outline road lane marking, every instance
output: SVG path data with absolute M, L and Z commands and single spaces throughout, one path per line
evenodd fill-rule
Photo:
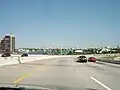
M 42 66 L 44 65 L 40 66 L 36 66 L 36 68 L 29 72 L 25 74 L 24 74 L 17 79 L 13 82 L 16 86 L 17 85 L 24 79 L 30 76 L 38 69 L 45 66 Z
M 32 70 L 32 71 L 21 76 L 12 83 L 18 84 L 16 83 L 18 83 L 22 80 L 31 75 L 33 75 L 31 74 L 35 72 L 35 70 Z
M 93 77 L 90 77 L 91 79 L 95 81 L 95 82 L 99 84 L 103 87 L 108 90 L 112 90 L 112 89 L 108 87 L 104 84 L 99 81 Z

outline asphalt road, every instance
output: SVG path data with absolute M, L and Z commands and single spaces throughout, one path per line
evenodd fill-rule
M 43 60 L 26 63 L 17 65 L 12 65 L 4 66 L 0 67 L 0 85 L 13 85 L 11 84 L 18 86 L 16 85 L 20 86 L 24 85 L 29 87 L 30 86 L 40 87 L 53 89 L 58 90 L 120 90 L 120 68 L 106 65 L 102 64 L 94 63 L 91 62 L 87 63 L 79 63 L 75 62 L 75 58 L 66 57 L 66 58 L 47 59 Z

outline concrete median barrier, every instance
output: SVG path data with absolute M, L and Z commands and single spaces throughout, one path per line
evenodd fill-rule
M 16 59 L 18 58 L 8 57 L 0 57 L 0 66 L 9 65 L 15 64 L 19 64 L 18 60 Z
M 40 55 L 34 56 L 36 55 L 32 55 L 28 57 L 25 57 L 16 56 L 6 57 L 0 57 L 0 66 L 9 65 L 15 64 L 19 64 L 27 62 L 30 62 L 38 60 L 48 59 L 57 58 L 64 57 L 68 57 L 70 56 L 66 56 L 58 55 L 60 56 L 56 55 L 57 56 L 53 55 Z

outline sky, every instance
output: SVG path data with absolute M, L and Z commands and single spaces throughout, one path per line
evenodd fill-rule
M 0 38 L 1 38 L 6 34 L 13 34 L 16 38 L 16 48 L 25 47 L 77 47 L 83 48 L 90 47 L 110 46 L 114 46 L 120 44 L 120 0 L 0 0 Z

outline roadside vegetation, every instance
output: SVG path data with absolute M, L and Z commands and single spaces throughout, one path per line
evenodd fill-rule
M 60 48 L 62 49 L 56 48 L 57 49 L 53 48 L 55 49 L 50 48 L 46 49 L 36 48 L 22 48 L 16 49 L 16 52 L 19 53 L 24 53 L 37 54 L 52 55 L 73 55 L 88 54 L 115 54 L 120 53 L 120 48 L 119 47 L 113 48 L 102 47 L 100 48 L 88 48 L 84 49 L 78 48 L 79 49 L 67 48 Z

